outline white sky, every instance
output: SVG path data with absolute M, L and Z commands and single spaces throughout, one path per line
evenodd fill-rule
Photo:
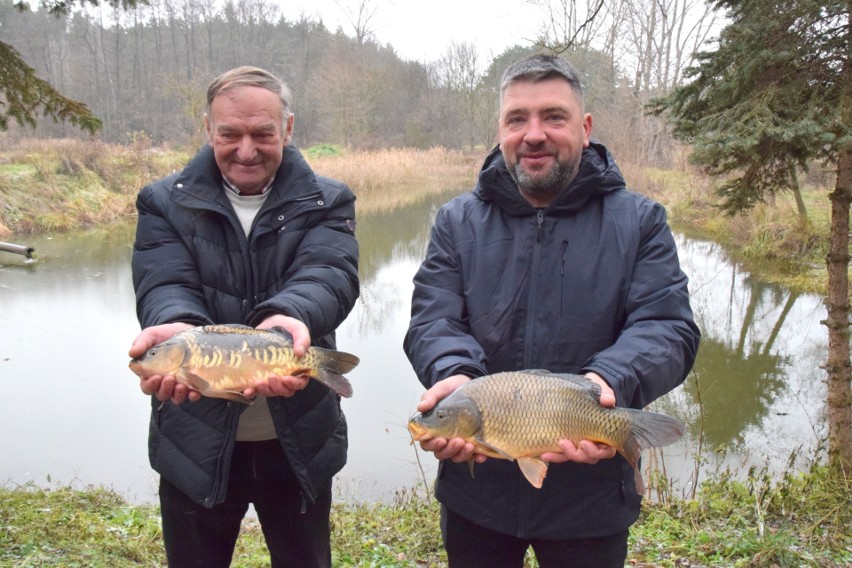
M 543 17 L 539 9 L 519 0 L 370 0 L 370 5 L 378 7 L 371 22 L 377 41 L 382 45 L 390 44 L 401 58 L 425 63 L 435 61 L 443 55 L 452 42 L 467 42 L 477 46 L 482 57 L 496 56 L 506 48 L 518 44 L 528 44 L 535 36 Z M 307 17 L 319 17 L 332 33 L 340 26 L 347 35 L 354 36 L 353 28 L 339 4 L 356 10 L 360 0 L 327 0 L 283 0 L 279 3 L 284 18 L 293 21 L 303 12 Z

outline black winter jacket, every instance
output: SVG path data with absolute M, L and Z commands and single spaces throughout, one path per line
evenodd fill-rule
M 334 332 L 350 312 L 358 296 L 358 248 L 354 235 L 354 195 L 345 184 L 315 175 L 296 149 L 287 146 L 270 194 L 254 221 L 248 240 L 223 189 L 222 180 L 210 146 L 203 147 L 183 171 L 144 187 L 137 197 L 138 221 L 132 264 L 138 318 L 142 327 L 174 322 L 197 324 L 234 323 L 255 326 L 270 315 L 280 313 L 303 321 L 310 331 L 313 345 L 335 348 Z M 148 452 L 152 467 L 195 501 L 209 508 L 224 501 L 239 415 L 246 406 L 211 397 L 176 405 L 153 398 Z M 292 398 L 270 397 L 268 403 L 279 439 L 309 503 L 346 462 L 347 430 L 338 395 L 313 380 L 308 387 Z
M 456 373 L 475 377 L 509 370 L 540 369 L 566 373 L 598 372 L 614 388 L 618 405 L 641 408 L 683 382 L 694 361 L 700 336 L 688 302 L 687 278 L 680 269 L 675 244 L 662 206 L 625 189 L 622 175 L 604 147 L 593 142 L 584 152 L 577 178 L 544 210 L 535 209 L 521 196 L 497 148 L 487 158 L 474 191 L 450 201 L 438 211 L 425 260 L 415 276 L 411 323 L 403 345 L 417 375 L 426 388 Z M 532 488 L 512 461 L 490 459 L 476 467 L 473 479 L 466 464 L 440 463 L 436 495 L 451 510 L 484 527 L 521 537 L 557 539 L 608 536 L 626 529 L 638 516 L 641 498 L 636 492 L 632 467 L 620 456 L 595 464 L 551 464 L 542 489 Z

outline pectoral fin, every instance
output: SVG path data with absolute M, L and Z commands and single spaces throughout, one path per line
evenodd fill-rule
M 547 474 L 548 464 L 540 459 L 529 457 L 520 457 L 517 461 L 522 472 L 526 479 L 536 488 L 541 489 L 543 481 Z
M 501 449 L 491 444 L 490 444 L 479 438 L 474 439 L 475 444 L 494 453 L 497 457 L 501 457 L 514 462 L 514 458 L 507 453 Z
M 205 396 L 218 398 L 250 405 L 254 402 L 249 398 L 240 392 L 223 390 L 216 390 L 211 387 L 209 382 L 196 374 L 189 372 L 182 374 L 183 382 L 191 389 L 199 391 Z

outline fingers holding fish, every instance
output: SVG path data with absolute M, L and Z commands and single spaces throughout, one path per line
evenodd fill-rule
M 595 464 L 601 460 L 613 458 L 616 454 L 616 449 L 609 445 L 588 440 L 583 440 L 576 446 L 571 440 L 563 439 L 557 443 L 562 452 L 545 452 L 540 456 L 543 461 L 551 463 L 562 463 L 570 461 L 578 463 Z
M 186 400 L 195 401 L 199 400 L 202 394 L 197 391 L 189 388 L 179 382 L 172 376 L 165 376 L 156 375 L 140 378 L 140 387 L 143 393 L 147 395 L 152 395 L 162 402 L 171 399 L 174 404 L 180 404 Z
M 456 463 L 462 463 L 467 462 L 473 459 L 475 463 L 483 463 L 487 458 L 487 456 L 476 453 L 474 444 L 467 442 L 461 438 L 449 438 L 436 437 L 421 440 L 421 448 L 425 451 L 432 452 L 437 459 L 441 460 L 448 459 Z
M 613 390 L 607 382 L 599 374 L 592 372 L 587 372 L 584 376 L 601 387 L 601 394 L 599 400 L 601 406 L 611 408 L 616 406 L 616 398 Z
M 293 396 L 298 392 L 306 388 L 311 377 L 303 376 L 284 376 L 272 375 L 264 381 L 259 381 L 255 383 L 254 388 L 244 389 L 243 394 L 251 399 L 257 393 L 261 394 L 267 397 L 272 397 L 279 396 L 288 398 Z
M 144 328 L 134 340 L 129 351 L 130 358 L 136 358 L 142 355 L 151 348 L 171 338 L 175 335 L 194 326 L 190 324 L 181 322 L 176 322 Z
M 275 314 L 265 319 L 255 327 L 262 330 L 271 330 L 277 328 L 285 330 L 292 336 L 293 348 L 294 356 L 303 358 L 311 344 L 311 338 L 309 329 L 304 322 L 291 317 L 280 314 Z
M 459 387 L 463 384 L 468 382 L 472 379 L 465 375 L 454 375 L 438 382 L 423 394 L 417 408 L 417 412 L 426 412 L 435 406 L 437 402 L 447 397 Z

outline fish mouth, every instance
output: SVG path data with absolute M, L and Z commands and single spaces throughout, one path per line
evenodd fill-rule
M 129 363 L 129 367 L 132 372 L 138 375 L 140 375 L 141 371 L 141 363 L 136 359 L 132 359 Z
M 421 425 L 417 423 L 413 421 L 409 421 L 407 426 L 412 438 L 411 444 L 415 442 L 428 437 L 428 433 L 425 428 Z

